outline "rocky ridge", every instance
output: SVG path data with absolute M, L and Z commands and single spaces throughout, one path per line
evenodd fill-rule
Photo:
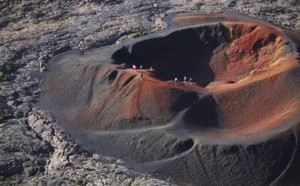
M 230 1 L 190 0 L 173 0 L 161 2 L 157 0 L 145 1 L 131 1 L 127 0 L 113 1 L 108 0 L 102 1 L 93 0 L 73 1 L 17 1 L 1 0 L 0 11 L 0 93 L 0 185 L 76 185 L 171 185 L 169 183 L 152 178 L 148 175 L 140 175 L 129 170 L 123 166 L 123 161 L 98 154 L 92 154 L 81 149 L 60 126 L 52 116 L 46 111 L 35 109 L 34 104 L 42 90 L 38 87 L 40 80 L 34 76 L 30 76 L 30 73 L 39 74 L 39 63 L 47 63 L 52 56 L 72 49 L 79 49 L 84 51 L 97 47 L 101 47 L 118 44 L 132 38 L 158 31 L 166 27 L 162 19 L 166 14 L 188 12 L 218 12 L 224 9 L 241 12 L 295 30 L 300 30 L 299 1 L 295 0 L 284 1 L 280 0 L 274 1 Z

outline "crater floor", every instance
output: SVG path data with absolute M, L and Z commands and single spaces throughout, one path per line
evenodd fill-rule
M 298 146 L 300 111 L 300 68 L 299 61 L 300 35 L 276 26 L 252 18 L 237 14 L 182 14 L 170 17 L 170 27 L 163 32 L 135 39 L 117 47 L 97 49 L 84 53 L 80 51 L 73 51 L 55 56 L 49 63 L 49 69 L 43 79 L 43 91 L 40 98 L 40 107 L 50 109 L 62 124 L 81 145 L 86 149 L 126 160 L 131 167 L 142 172 L 147 172 L 164 179 L 169 179 L 179 184 L 206 185 L 242 185 L 247 182 L 251 185 L 265 185 L 285 182 L 296 183 L 300 181 L 294 173 L 300 170 Z M 132 69 L 133 65 L 138 66 L 137 70 Z M 176 77 L 179 81 L 175 82 Z

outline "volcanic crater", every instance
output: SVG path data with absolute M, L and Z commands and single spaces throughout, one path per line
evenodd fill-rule
M 128 42 L 117 48 L 96 49 L 88 52 L 72 51 L 53 57 L 49 64 L 49 69 L 43 78 L 43 91 L 40 98 L 40 107 L 50 109 L 62 124 L 85 149 L 124 159 L 136 170 L 153 174 L 163 179 L 170 178 L 176 183 L 198 185 L 232 184 L 237 185 L 247 182 L 262 185 L 274 183 L 286 179 L 299 181 L 287 171 L 299 169 L 299 157 L 297 153 L 298 125 L 300 121 L 300 81 L 299 50 L 299 35 L 279 27 L 248 17 L 225 14 L 184 14 L 172 17 L 172 26 L 160 33 L 142 37 Z M 183 81 L 184 76 L 191 77 L 191 81 Z M 132 69 L 133 64 L 139 67 L 136 71 Z M 293 161 L 298 161 L 295 166 L 291 165 Z M 178 78 L 178 83 L 173 79 Z

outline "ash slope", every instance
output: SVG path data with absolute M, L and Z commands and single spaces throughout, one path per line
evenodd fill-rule
M 170 178 L 178 183 L 188 183 L 198 185 L 232 184 L 237 185 L 244 183 L 263 185 L 288 180 L 295 184 L 298 180 L 293 175 L 293 170 L 299 170 L 297 151 L 298 143 L 298 132 L 296 127 L 300 121 L 299 114 L 299 65 L 297 59 L 297 46 L 282 30 L 269 25 L 241 21 L 223 22 L 201 26 L 184 28 L 129 45 L 125 45 L 112 55 L 113 61 L 103 59 L 103 54 L 95 51 L 84 56 L 77 51 L 64 54 L 53 58 L 43 84 L 44 91 L 40 98 L 43 106 L 52 110 L 73 136 L 86 148 L 93 151 L 122 158 L 133 164 L 134 169 L 158 175 L 162 178 Z M 192 76 L 195 82 L 175 84 L 171 79 L 185 75 Z M 130 68 L 133 64 L 142 65 L 146 68 L 153 66 L 156 70 L 154 74 L 143 68 L 135 72 Z M 142 81 L 140 77 L 142 72 L 144 76 Z

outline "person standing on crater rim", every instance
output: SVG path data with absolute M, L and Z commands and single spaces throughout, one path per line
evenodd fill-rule
M 192 84 L 192 77 L 190 77 L 189 80 L 190 84 Z
M 187 79 L 186 75 L 185 77 L 184 75 L 184 83 L 186 83 Z
M 176 76 L 174 80 L 175 81 L 175 85 L 177 85 L 178 80 Z
M 133 64 L 133 69 L 135 73 L 137 69 L 136 65 Z
M 144 76 L 142 72 L 140 75 L 141 76 L 141 80 L 143 80 L 143 76 Z

